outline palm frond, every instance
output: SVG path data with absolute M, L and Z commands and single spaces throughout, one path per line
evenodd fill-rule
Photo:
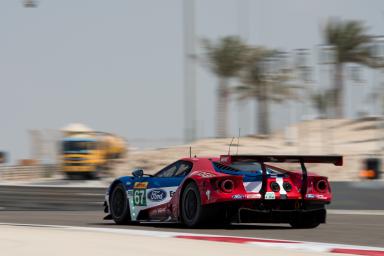
M 205 50 L 205 55 L 208 62 L 212 71 L 218 76 L 227 78 L 235 76 L 238 71 L 245 65 L 245 58 L 246 60 L 248 46 L 237 36 L 228 36 L 222 38 L 215 42 L 207 39 L 203 39 L 202 42 L 203 47 Z
M 372 66 L 371 61 L 372 57 L 371 52 L 367 47 L 372 41 L 372 37 L 367 34 L 367 29 L 362 22 L 353 20 L 347 21 L 343 21 L 334 19 L 330 19 L 323 32 L 326 44 L 333 45 L 336 50 L 336 62 L 342 63 L 349 62 Z

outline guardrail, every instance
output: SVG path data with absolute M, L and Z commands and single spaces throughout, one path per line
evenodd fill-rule
M 80 184 L 76 187 L 70 186 L 65 186 L 43 185 L 39 186 L 35 185 L 19 186 L 0 186 L 0 210 L 51 210 L 94 211 L 94 210 L 102 212 L 104 197 L 107 187 L 85 187 Z M 384 210 L 384 204 L 381 204 L 384 192 L 384 181 L 363 181 L 361 182 L 331 182 L 332 190 L 334 197 L 332 203 L 327 207 L 328 209 L 351 210 Z
M 60 171 L 59 166 L 54 164 L 46 164 L 42 165 L 38 165 L 24 166 L 20 165 L 8 166 L 1 166 L 0 169 L 0 180 L 25 180 L 39 178 L 45 178 L 50 177 L 56 174 Z

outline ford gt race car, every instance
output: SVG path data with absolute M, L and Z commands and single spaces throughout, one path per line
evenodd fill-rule
M 104 219 L 113 219 L 116 224 L 125 224 L 137 222 L 166 222 L 181 223 L 189 227 L 194 227 L 206 224 L 228 224 L 232 222 L 243 223 L 288 223 L 295 228 L 313 228 L 326 221 L 326 212 L 325 205 L 330 203 L 332 198 L 330 185 L 326 177 L 308 173 L 306 163 L 330 163 L 340 167 L 343 162 L 342 156 L 311 156 L 289 155 L 223 155 L 218 158 L 194 157 L 181 159 L 169 165 L 153 175 L 144 174 L 143 170 L 134 170 L 131 176 L 124 176 L 113 181 L 107 191 L 104 204 L 107 215 Z M 299 165 L 301 170 L 289 170 L 276 167 L 277 163 L 295 163 Z

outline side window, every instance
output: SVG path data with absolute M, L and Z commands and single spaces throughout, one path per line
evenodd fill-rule
M 178 167 L 174 175 L 176 177 L 183 177 L 185 176 L 191 171 L 192 167 L 192 163 L 188 162 L 181 162 Z
M 153 176 L 158 177 L 172 177 L 176 170 L 177 170 L 178 164 L 179 163 L 175 163 L 171 165 L 166 167 L 160 171 L 156 174 Z

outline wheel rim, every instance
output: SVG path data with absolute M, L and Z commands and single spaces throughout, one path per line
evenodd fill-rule
M 116 217 L 120 217 L 123 215 L 125 208 L 124 192 L 120 189 L 117 189 L 114 193 L 113 199 L 112 202 L 112 209 L 113 213 Z
M 185 203 L 185 212 L 187 219 L 191 220 L 195 217 L 197 210 L 197 198 L 195 193 L 192 190 L 187 192 Z

